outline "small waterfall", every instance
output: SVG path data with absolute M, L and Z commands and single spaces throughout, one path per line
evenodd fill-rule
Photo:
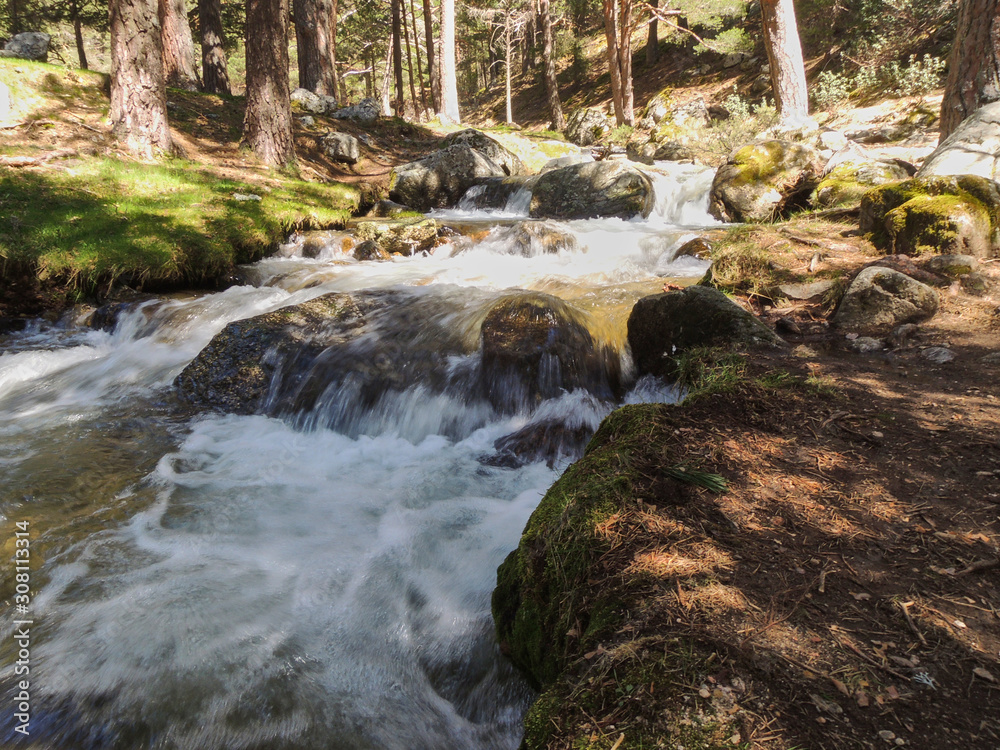
M 519 217 L 528 217 L 532 197 L 532 193 L 530 189 L 521 187 L 514 191 L 509 198 L 503 210 L 504 216 Z
M 655 205 L 649 220 L 661 223 L 684 226 L 712 226 L 720 223 L 708 213 L 710 191 L 715 172 L 712 168 L 701 165 L 685 164 L 674 162 L 657 162 L 654 167 L 646 169 L 654 184 Z

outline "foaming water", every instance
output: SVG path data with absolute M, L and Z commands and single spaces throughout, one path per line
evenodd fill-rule
M 562 223 L 464 217 L 480 226 L 475 243 L 460 238 L 425 255 L 379 263 L 353 261 L 335 232 L 301 258 L 305 240 L 245 271 L 249 283 L 215 294 L 159 299 L 127 307 L 111 330 L 38 325 L 0 340 L 0 506 L 9 539 L 13 522 L 29 521 L 32 532 L 32 679 L 33 741 L 52 748 L 453 748 L 513 750 L 520 743 L 520 721 L 534 694 L 498 652 L 488 607 L 498 565 L 512 548 L 542 494 L 615 405 L 608 394 L 575 390 L 502 414 L 481 394 L 479 329 L 489 309 L 517 288 L 558 295 L 627 374 L 622 328 L 633 300 L 660 287 L 664 276 L 700 276 L 706 263 L 674 256 L 695 225 L 708 225 L 705 174 L 693 168 L 671 168 L 657 179 L 657 210 L 649 221 L 598 220 Z M 275 393 L 261 408 L 270 416 L 225 416 L 197 411 L 178 398 L 171 383 L 226 324 L 334 292 L 363 292 L 386 299 L 351 344 L 323 351 L 312 364 L 308 401 Z M 535 432 L 563 439 L 549 457 L 490 463 L 510 438 Z M 14 678 L 11 637 L 0 644 L 1 742 L 15 745 L 11 712 Z M 378 357 L 405 360 L 404 375 L 373 396 L 361 376 Z M 642 379 L 625 395 L 624 401 L 674 401 L 678 394 L 657 381 Z M 524 196 L 513 195 L 507 210 L 522 216 Z

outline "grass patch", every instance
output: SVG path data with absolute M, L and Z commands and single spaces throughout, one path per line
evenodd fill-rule
M 76 163 L 64 171 L 0 174 L 0 277 L 31 272 L 43 281 L 58 281 L 86 293 L 119 281 L 146 288 L 210 284 L 236 264 L 254 261 L 273 251 L 292 229 L 328 227 L 344 223 L 359 201 L 356 189 L 344 185 L 331 186 L 288 180 L 266 187 L 225 179 L 181 161 L 157 165 L 138 164 L 110 158 L 97 158 Z M 256 195 L 261 199 L 237 200 L 239 196 Z

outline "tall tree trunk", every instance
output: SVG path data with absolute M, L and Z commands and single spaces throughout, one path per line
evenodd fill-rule
M 331 0 L 293 0 L 298 59 L 298 86 L 320 95 L 337 96 L 337 92 L 331 48 L 331 28 L 334 18 Z
M 415 14 L 414 0 L 409 0 L 410 19 L 412 24 L 414 46 L 416 54 L 417 69 L 418 79 L 420 83 L 420 94 L 421 106 L 424 112 L 427 113 L 427 96 L 424 78 L 420 48 L 419 35 Z
M 962 0 L 960 4 L 956 32 L 956 38 L 949 61 L 949 71 L 942 102 L 940 122 L 940 137 L 942 141 L 955 130 L 960 123 L 977 109 L 985 104 L 1000 100 L 1000 7 L 997 0 Z
M 804 66 L 794 9 L 793 0 L 761 0 L 765 47 L 769 60 L 774 98 L 783 124 L 794 127 L 803 124 L 808 118 L 808 100 Z
M 186 9 L 185 0 L 159 0 L 158 6 L 163 52 L 164 75 L 167 85 L 192 91 L 200 89 L 200 83 L 194 60 L 194 44 Z
M 632 70 L 632 34 L 634 27 L 632 4 L 633 0 L 620 0 L 619 34 L 618 53 L 621 71 L 622 91 L 622 106 L 625 124 L 630 126 L 634 125 L 634 92 Z
M 82 32 L 82 22 L 80 16 L 80 9 L 77 0 L 71 0 L 70 12 L 74 29 L 74 35 L 80 68 L 83 69 L 88 69 L 88 65 Z
M 9 20 L 9 35 L 13 36 L 26 30 L 22 26 L 22 0 L 7 0 L 7 12 Z
M 457 90 L 456 52 L 455 43 L 455 0 L 441 0 L 441 58 L 442 114 L 454 123 L 461 123 Z
M 505 36 L 505 90 L 506 124 L 513 124 L 512 109 L 512 103 L 511 80 L 512 76 L 511 67 L 512 50 L 511 23 L 511 10 L 508 8 L 505 13 L 504 38 Z
M 199 0 L 199 6 L 202 59 L 203 90 L 208 93 L 227 94 L 231 93 L 225 52 L 220 0 Z
M 393 43 L 391 37 L 388 44 L 381 89 L 382 111 L 383 115 L 389 115 L 392 110 L 392 105 L 390 97 L 390 93 L 392 72 L 392 59 Z
M 653 65 L 659 60 L 658 27 L 658 17 L 654 14 L 648 24 L 648 32 L 646 48 L 646 61 L 647 65 Z M 648 0 L 655 10 L 659 5 L 659 0 Z
M 565 127 L 565 122 L 560 101 L 553 46 L 553 32 L 550 13 L 549 0 L 539 0 L 539 16 L 542 29 L 543 43 L 542 49 L 547 96 L 552 128 L 557 131 L 562 131 Z
M 631 71 L 631 0 L 603 0 L 605 31 L 607 42 L 607 56 L 611 81 L 613 104 L 617 125 L 627 124 L 631 126 L 634 122 L 634 105 Z
M 408 81 L 415 118 L 418 122 L 421 118 L 420 108 L 416 94 L 413 67 L 413 57 L 410 44 L 409 27 L 406 18 L 405 0 L 400 0 L 401 6 L 401 22 L 403 33 L 407 62 L 407 69 Z
M 423 0 L 423 10 L 426 42 L 428 78 L 430 82 L 432 106 L 435 112 L 440 112 L 438 104 L 441 100 L 441 89 L 439 71 L 435 50 L 433 27 L 433 14 L 430 0 Z
M 402 117 L 404 112 L 404 101 L 405 95 L 402 62 L 402 37 L 400 5 L 401 0 L 391 0 L 392 24 L 392 52 L 395 83 L 395 97 L 393 105 L 394 114 L 398 117 Z
M 343 77 L 339 74 L 337 66 L 337 37 L 339 14 L 338 0 L 332 0 L 330 15 L 330 66 L 332 77 L 333 87 L 332 96 L 339 96 L 342 104 L 346 104 L 347 97 L 346 84 Z
M 283 167 L 295 162 L 288 73 L 289 64 L 288 47 L 288 0 L 246 0 L 246 109 L 244 121 L 242 145 L 249 148 L 261 162 L 270 166 Z
M 172 149 L 171 138 L 167 121 L 166 100 L 159 22 L 155 0 L 110 0 L 111 76 L 111 101 L 110 116 L 113 134 L 131 154 L 148 159 Z

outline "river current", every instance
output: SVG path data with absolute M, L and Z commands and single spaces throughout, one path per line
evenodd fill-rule
M 457 210 L 437 213 L 439 222 L 482 226 L 475 243 L 458 239 L 427 254 L 384 262 L 357 262 L 341 252 L 335 236 L 317 258 L 301 258 L 299 245 L 244 270 L 245 284 L 212 294 L 173 296 L 136 304 L 107 331 L 69 321 L 31 324 L 24 332 L 0 337 L 0 509 L 2 513 L 4 632 L 0 652 L 0 740 L 6 747 L 123 748 L 515 749 L 533 692 L 498 652 L 488 606 L 498 565 L 516 545 L 529 514 L 572 456 L 510 469 L 484 462 L 496 440 L 534 422 L 555 420 L 593 430 L 615 404 L 582 392 L 564 393 L 527 412 L 504 416 L 459 391 L 430 392 L 417 382 L 368 410 L 348 403 L 323 404 L 351 417 L 336 421 L 319 414 L 235 416 L 196 410 L 179 399 L 172 384 L 180 372 L 227 323 L 334 292 L 401 289 L 473 337 L 487 307 L 512 289 L 542 291 L 562 298 L 589 317 L 595 337 L 612 345 L 629 371 L 623 328 L 633 301 L 662 287 L 664 280 L 699 277 L 707 263 L 673 256 L 679 245 L 713 222 L 706 212 L 712 171 L 696 166 L 658 165 L 656 210 L 648 220 L 607 219 L 567 222 L 557 229 L 575 240 L 558 252 L 511 251 L 511 227 L 526 220 L 515 201 L 499 214 Z M 30 604 L 18 613 L 13 563 L 18 529 L 30 542 Z M 661 383 L 634 382 L 625 401 L 671 400 L 675 394 Z M 30 682 L 30 736 L 16 732 L 20 680 Z M 30 673 L 18 668 L 17 628 L 30 630 Z

